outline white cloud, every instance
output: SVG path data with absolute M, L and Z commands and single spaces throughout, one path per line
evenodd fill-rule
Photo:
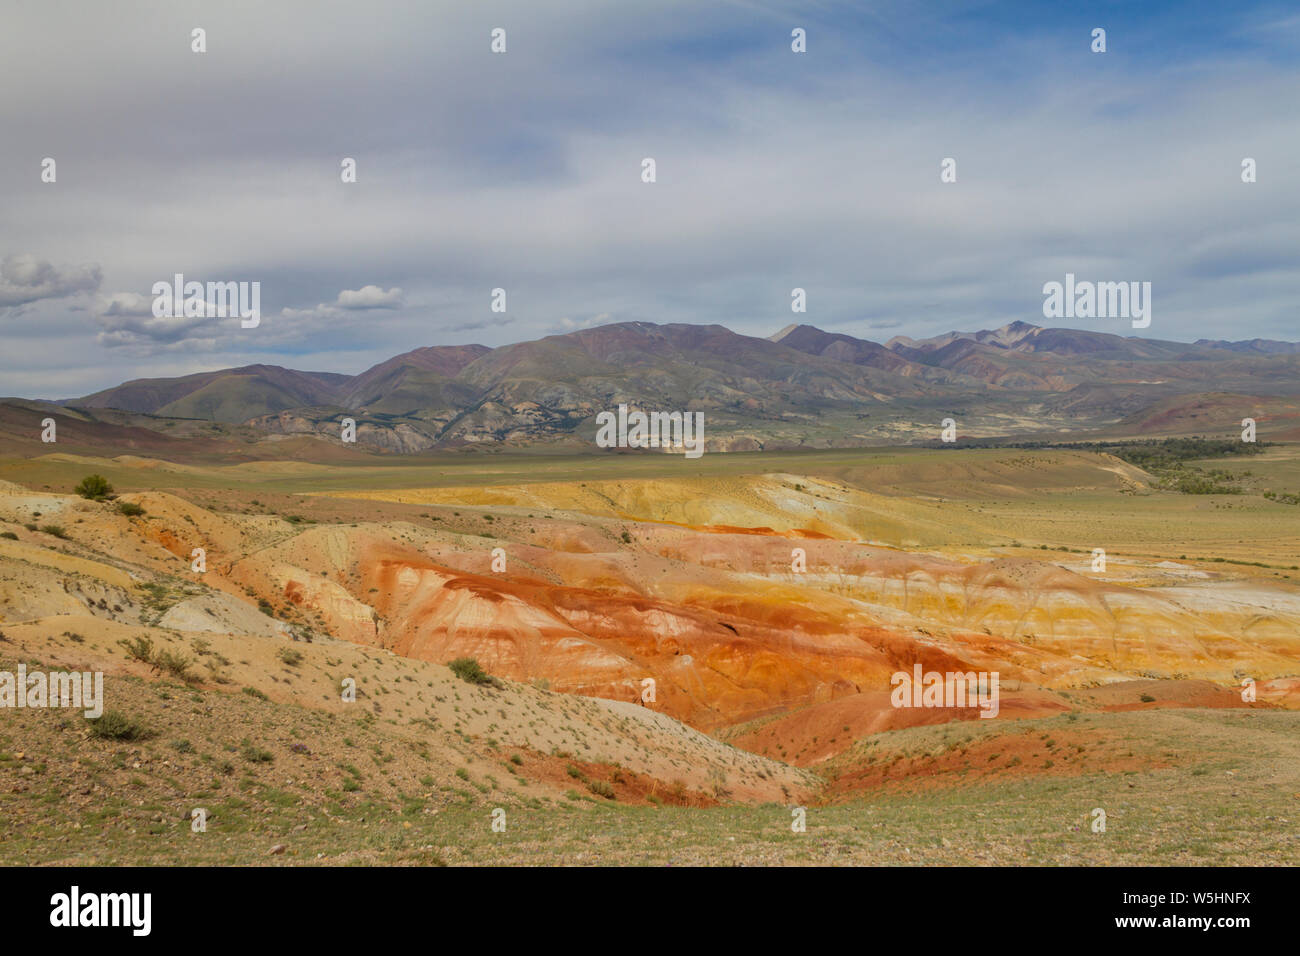
M 213 351 L 222 335 L 234 335 L 242 327 L 239 316 L 224 315 L 219 303 L 208 301 L 202 303 L 204 314 L 199 316 L 168 316 L 158 317 L 153 314 L 154 297 L 131 292 L 117 292 L 96 297 L 94 319 L 101 329 L 95 339 L 99 344 L 111 348 L 130 346 L 142 352 L 156 351 L 165 352 L 186 349 L 197 351 Z
M 44 299 L 55 299 L 98 289 L 102 279 L 102 271 L 98 265 L 59 268 L 31 254 L 11 254 L 0 263 L 0 307 L 18 306 Z
M 124 306 L 119 305 L 123 298 L 131 294 L 114 294 L 109 310 L 96 316 L 96 320 L 103 330 L 97 335 L 97 342 L 108 347 L 137 346 L 155 346 L 162 350 L 176 346 L 190 346 L 210 349 L 214 340 L 214 322 L 238 324 L 238 319 L 221 319 L 211 316 L 154 318 L 151 311 L 127 311 L 134 306 L 129 302 Z
M 380 309 L 397 309 L 403 304 L 403 289 L 395 287 L 386 291 L 375 285 L 367 285 L 358 290 L 343 290 L 338 294 L 337 303 L 340 307 L 351 310 Z
M 357 290 L 341 290 L 334 303 L 320 303 L 310 308 L 300 309 L 285 307 L 279 312 L 282 319 L 301 322 L 346 318 L 350 312 L 384 309 L 392 310 L 400 308 L 404 303 L 403 289 L 395 287 L 386 291 L 375 285 L 367 285 Z
M 153 297 L 127 291 L 97 296 L 96 312 L 99 317 L 145 316 L 152 316 Z

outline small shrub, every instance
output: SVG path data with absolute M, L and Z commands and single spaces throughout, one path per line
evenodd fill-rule
M 118 711 L 105 710 L 99 718 L 94 719 L 86 718 L 89 722 L 92 736 L 102 739 L 125 741 L 135 741 L 145 739 L 153 735 L 142 723 Z
M 131 640 L 121 639 L 118 643 L 125 648 L 129 658 L 152 665 L 154 652 L 152 641 L 149 637 L 143 635 Z
M 121 515 L 129 517 L 139 516 L 145 514 L 145 509 L 137 503 L 124 501 L 119 501 L 117 504 L 117 510 Z
M 152 663 L 156 670 L 167 673 L 188 683 L 196 679 L 189 671 L 192 660 L 182 654 L 173 652 L 169 650 L 160 650 L 155 653 Z
M 18 536 L 14 532 L 6 531 L 0 534 L 0 538 L 11 540 L 18 540 Z
M 60 525 L 48 524 L 40 527 L 39 531 L 61 539 L 67 539 L 68 537 L 64 528 Z
M 113 488 L 106 478 L 98 474 L 92 474 L 83 478 L 74 490 L 81 497 L 92 500 L 102 500 L 113 493 Z
M 451 669 L 454 674 L 463 680 L 472 684 L 500 686 L 500 682 L 483 670 L 478 661 L 473 658 L 464 657 L 450 661 L 447 666 Z
M 296 667 L 302 662 L 303 658 L 302 653 L 294 649 L 287 647 L 280 647 L 277 652 L 277 656 L 285 665 Z
M 269 763 L 273 761 L 274 757 L 271 752 L 254 745 L 246 739 L 241 746 L 241 755 L 248 761 L 252 763 Z
M 607 782 L 599 780 L 592 780 L 587 782 L 588 790 L 597 795 L 612 800 L 616 797 L 613 787 Z

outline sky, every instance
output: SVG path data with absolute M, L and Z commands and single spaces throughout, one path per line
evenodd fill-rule
M 1300 337 L 1300 11 L 1294 3 L 1062 3 L 527 0 L 520 2 L 80 2 L 0 0 L 0 395 L 67 399 L 126 381 L 257 363 L 352 374 L 413 347 L 478 343 L 494 346 L 620 321 L 712 323 L 763 337 L 794 321 L 877 341 L 1028 321 L 1172 340 Z M 1045 320 L 1043 286 L 1070 273 L 1083 280 L 1152 282 L 1152 324 L 1137 332 L 1122 318 Z M 243 329 L 237 317 L 154 318 L 152 286 L 179 273 L 188 280 L 260 282 L 261 324 Z M 791 312 L 793 288 L 806 290 L 806 313 Z M 356 160 L 356 182 L 341 181 L 343 159 Z M 944 159 L 955 159 L 956 182 L 940 181 Z M 1106 30 L 1106 52 L 1092 52 L 1094 28 Z M 1256 182 L 1242 182 L 1243 159 L 1255 159 Z M 206 53 L 192 51 L 194 28 L 205 30 Z M 806 31 L 806 53 L 792 51 L 794 29 Z M 643 182 L 643 159 L 655 159 L 655 182 Z M 44 159 L 55 160 L 55 182 L 42 182 Z M 491 50 L 496 28 L 505 31 L 505 53 Z M 505 312 L 491 309 L 496 288 L 505 289 Z

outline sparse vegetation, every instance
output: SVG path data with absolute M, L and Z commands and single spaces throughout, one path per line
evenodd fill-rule
M 125 650 L 129 658 L 152 666 L 154 651 L 153 642 L 149 637 L 142 635 L 131 639 L 123 639 L 118 642 Z
M 105 477 L 96 473 L 85 476 L 74 489 L 75 493 L 84 498 L 91 500 L 103 500 L 113 494 L 114 489 Z
M 292 667 L 297 667 L 302 663 L 303 655 L 300 651 L 289 647 L 282 647 L 277 650 L 277 656 L 280 661 L 285 664 Z
M 475 658 L 464 657 L 451 660 L 447 665 L 454 674 L 461 679 L 471 684 L 501 687 L 501 682 L 496 678 L 486 672 Z
M 192 682 L 197 679 L 190 673 L 189 668 L 192 663 L 192 659 L 178 652 L 174 652 L 168 649 L 161 649 L 155 652 L 152 662 L 156 670 L 174 677 L 186 682 Z
M 246 761 L 253 763 L 271 763 L 274 759 L 274 755 L 269 751 L 253 744 L 249 739 L 245 738 L 241 743 L 240 752 Z
M 192 659 L 179 652 L 164 648 L 156 648 L 152 640 L 147 636 L 142 635 L 135 638 L 119 640 L 118 644 L 125 649 L 128 658 L 150 666 L 155 673 L 165 673 L 186 682 L 193 682 L 198 679 L 188 670 L 193 663 Z
M 147 522 L 120 522 L 121 499 L 99 508 L 76 502 L 71 513 L 43 503 L 48 520 L 64 520 L 78 541 L 75 558 L 49 540 L 24 537 L 47 554 L 58 565 L 42 581 L 64 605 L 69 597 L 90 608 L 125 606 L 112 622 L 14 621 L 2 653 L 31 664 L 48 649 L 61 664 L 87 665 L 111 652 L 113 716 L 138 725 L 119 738 L 111 726 L 81 728 L 72 713 L 18 714 L 29 722 L 9 738 L 0 733 L 0 777 L 15 815 L 0 821 L 6 851 L 42 862 L 65 858 L 172 862 L 182 856 L 254 864 L 265 859 L 264 835 L 289 843 L 287 862 L 419 863 L 436 847 L 446 862 L 515 863 L 578 859 L 597 864 L 827 863 L 1002 864 L 1231 860 L 1246 845 L 1272 862 L 1282 860 L 1289 845 L 1277 839 L 1294 809 L 1289 775 L 1276 796 L 1249 772 L 1229 777 L 1241 758 L 1229 745 L 1256 736 L 1269 740 L 1269 787 L 1288 771 L 1279 757 L 1295 758 L 1295 714 L 1277 711 L 1179 709 L 1178 688 L 1153 688 L 1131 709 L 1143 686 L 1109 690 L 1122 712 L 1103 712 L 1090 694 L 1104 683 L 1070 686 L 1062 697 L 1079 710 L 1048 718 L 982 722 L 889 730 L 865 738 L 838 714 L 791 732 L 778 714 L 764 720 L 770 756 L 804 763 L 817 775 L 805 790 L 789 767 L 749 765 L 756 736 L 725 736 L 735 748 L 695 750 L 680 727 L 664 733 L 665 719 L 647 711 L 627 716 L 631 687 L 615 705 L 567 694 L 543 694 L 545 677 L 510 685 L 493 677 L 475 657 L 449 662 L 453 679 L 440 666 L 342 642 L 318 643 L 304 655 L 285 638 L 242 635 L 225 631 L 220 607 L 204 610 L 212 583 L 230 565 L 268 548 L 302 547 L 278 520 L 244 515 L 244 493 L 203 489 L 182 491 L 240 529 L 204 578 L 183 572 L 191 526 L 160 497 Z M 1001 492 L 946 505 L 961 536 L 958 544 L 973 551 L 985 530 L 990 547 L 1018 537 L 1030 549 L 1011 553 L 1005 571 L 1013 583 L 1019 568 L 1051 569 L 1057 561 L 1085 579 L 1092 544 L 1113 546 L 1111 586 L 1141 588 L 1180 579 L 1197 588 L 1197 567 L 1163 568 L 1160 561 L 1192 561 L 1217 579 L 1250 580 L 1265 588 L 1287 564 L 1243 561 L 1264 545 L 1247 526 L 1235 551 L 1229 523 L 1199 525 L 1213 535 L 1171 537 L 1182 515 L 1212 515 L 1213 507 L 1242 507 L 1242 503 L 1151 494 L 1141 505 L 1116 498 L 1114 487 L 1093 485 L 1076 463 L 1092 456 L 1059 455 L 1076 470 L 1039 498 L 1035 482 L 1050 472 L 1042 456 L 984 455 L 976 464 L 1026 472 L 1013 502 L 989 502 Z M 400 626 L 398 601 L 363 596 L 379 578 L 313 550 L 301 563 L 311 573 L 302 604 L 248 561 L 222 590 L 245 600 L 248 615 L 262 590 L 265 605 L 305 636 L 310 625 L 320 634 L 332 628 L 330 612 L 312 619 L 315 586 L 340 586 Z M 401 525 L 407 544 L 451 565 L 462 547 L 478 548 L 465 534 L 488 529 L 477 497 L 455 532 Z M 1249 490 L 1261 481 L 1294 488 L 1278 461 L 1286 446 L 1256 464 L 1233 480 L 1204 465 L 1203 477 L 1246 488 L 1260 528 L 1287 511 Z M 1069 822 L 1087 807 L 1129 801 L 1123 842 L 1074 838 Z M 862 452 L 822 459 L 833 462 L 801 498 L 827 526 L 848 521 L 822 493 L 861 466 Z M 692 529 L 675 527 L 645 539 L 652 575 L 669 560 L 684 568 L 702 559 L 689 547 Z M 628 525 L 640 515 L 631 509 L 591 524 L 584 538 L 607 552 L 638 539 Z M 346 530 L 364 511 L 354 501 L 317 499 L 290 505 Z M 177 793 L 211 808 L 218 839 L 192 840 L 184 820 L 176 818 Z M 1150 680 L 1202 679 L 1203 664 L 1164 657 L 1151 660 Z M 817 806 L 818 840 L 787 837 L 789 805 Z M 1066 638 L 1034 619 L 1015 631 L 1038 633 L 1036 655 L 1055 655 Z M 163 627 L 154 616 L 182 601 L 186 613 L 217 617 L 213 631 L 191 630 L 179 613 Z M 786 560 L 748 565 L 743 552 L 731 570 L 755 575 L 746 587 L 762 588 L 760 575 L 785 575 Z M 334 684 L 350 673 L 366 679 L 356 706 L 339 707 Z M 855 574 L 853 598 L 891 603 L 883 582 Z M 890 468 L 903 473 L 938 454 L 911 448 L 890 458 Z M 142 566 L 129 548 L 115 549 L 124 533 L 143 541 L 160 561 Z M 912 578 L 910 595 L 909 614 L 933 617 L 925 587 Z M 510 833 L 491 835 L 483 821 L 496 804 L 511 813 Z M 938 522 L 915 552 L 956 550 Z M 1248 801 L 1258 838 L 1219 810 Z M 183 545 L 167 557 L 153 543 L 175 524 Z M 514 503 L 495 520 L 514 535 L 523 530 Z M 734 804 L 732 793 L 751 793 L 767 787 L 767 805 Z M 83 570 L 97 561 L 130 569 L 136 583 L 112 573 Z M 199 672 L 205 685 L 179 688 L 169 678 Z M 9 527 L 35 514 L 30 503 L 9 512 Z M 630 572 L 647 553 L 626 551 L 617 558 Z M 739 610 L 730 606 L 724 616 L 750 641 Z M 289 502 L 288 485 L 276 479 L 274 506 Z M 772 480 L 793 501 L 784 464 Z M 824 761 L 815 750 L 829 744 L 850 748 Z M 561 524 L 546 514 L 537 547 L 548 548 L 547 526 Z M 1266 680 L 1245 656 L 1231 665 Z M 217 687 L 218 662 L 229 668 L 229 688 Z M 1132 471 L 1108 461 L 1116 486 Z M 672 697 L 663 694 L 656 710 L 674 717 Z M 616 839 L 591 840 L 591 834 L 606 825 Z M 1114 533 L 1121 519 L 1135 528 L 1132 537 Z M 979 804 L 979 827 L 969 827 L 969 808 Z M 871 777 L 860 800 L 854 777 Z M 410 505 L 385 503 L 376 508 L 412 512 Z M 147 746 L 130 742 L 149 739 L 149 726 L 162 738 Z M 811 590 L 828 584 L 813 577 L 799 585 Z M 1108 665 L 1085 649 L 1095 671 Z M 1180 832 L 1196 833 L 1194 853 Z M 931 505 L 909 500 L 905 506 L 923 511 Z M 1000 638 L 1002 625 L 982 620 Z M 688 634 L 680 653 L 693 652 Z M 255 621 L 249 633 L 270 630 Z
M 116 710 L 106 710 L 97 718 L 84 718 L 89 725 L 91 736 L 102 739 L 121 741 L 140 741 L 152 736 L 152 732 L 139 721 Z

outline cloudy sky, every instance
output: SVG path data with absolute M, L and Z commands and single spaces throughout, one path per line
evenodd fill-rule
M 521 0 L 517 2 L 81 2 L 4 0 L 0 71 L 0 395 L 67 398 L 132 379 L 254 363 L 355 373 L 396 353 L 424 345 L 513 342 L 619 320 L 714 323 L 765 336 L 796 320 L 878 341 L 1042 319 L 1043 284 L 1073 272 L 1080 278 L 1153 282 L 1152 325 L 1137 333 L 1121 319 L 1071 320 L 1070 325 L 1173 340 L 1300 336 L 1300 14 L 1293 3 L 1019 3 L 726 0 Z M 178 273 L 193 281 L 260 281 L 262 321 L 254 330 L 222 317 L 153 318 L 151 286 Z M 790 290 L 807 289 L 807 315 L 791 315 Z M 940 163 L 956 159 L 957 183 L 940 182 Z M 356 159 L 357 183 L 340 181 L 343 158 Z M 1258 182 L 1242 183 L 1243 158 L 1256 160 Z M 1091 52 L 1093 28 L 1106 29 L 1106 53 Z M 792 52 L 792 29 L 806 30 L 807 53 Z M 207 52 L 192 52 L 192 29 L 205 29 Z M 506 53 L 491 52 L 493 29 L 505 29 Z M 655 159 L 657 182 L 641 182 L 644 158 Z M 490 310 L 496 287 L 506 289 L 506 313 Z M 56 182 L 41 182 L 45 158 L 55 159 Z

